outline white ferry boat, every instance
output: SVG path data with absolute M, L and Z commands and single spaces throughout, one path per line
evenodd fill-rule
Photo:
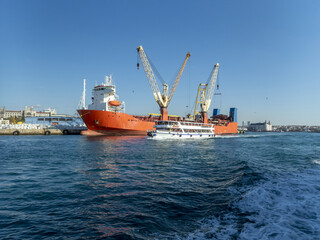
M 168 121 L 156 121 L 156 125 L 154 126 L 155 130 L 151 131 L 148 131 L 148 136 L 149 136 L 156 139 L 166 139 L 195 138 L 211 138 L 215 137 L 214 129 L 214 125 L 212 124 L 208 124 L 193 122 Z

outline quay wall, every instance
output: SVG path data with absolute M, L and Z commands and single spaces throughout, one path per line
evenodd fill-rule
M 70 129 L 0 129 L 0 135 L 76 135 L 80 134 L 82 130 L 85 130 L 82 128 L 78 128 L 80 129 L 74 128 Z

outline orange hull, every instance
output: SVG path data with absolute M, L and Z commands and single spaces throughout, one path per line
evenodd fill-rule
M 147 135 L 147 130 L 154 130 L 153 125 L 154 126 L 157 119 L 146 117 L 135 117 L 131 115 L 125 113 L 108 111 L 94 110 L 77 110 L 87 127 L 89 131 L 83 131 L 82 135 L 100 135 L 119 136 L 142 135 Z M 237 122 L 230 122 L 226 125 L 215 125 L 215 135 L 233 134 L 237 134 Z
M 146 116 L 146 120 L 141 120 L 125 113 L 117 112 L 106 111 L 96 110 L 77 110 L 86 125 L 90 131 L 83 133 L 89 135 L 94 135 L 94 131 L 99 135 L 121 136 L 136 135 L 147 135 L 147 130 L 153 130 L 154 120 L 150 118 L 149 120 Z
M 215 134 L 217 135 L 234 134 L 238 133 L 237 124 L 237 122 L 229 122 L 227 126 L 223 125 L 222 126 L 216 125 L 214 126 L 215 130 Z

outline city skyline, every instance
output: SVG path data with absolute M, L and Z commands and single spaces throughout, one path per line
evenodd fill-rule
M 18 110 L 28 106 L 41 105 L 41 109 L 52 107 L 59 113 L 74 114 L 82 94 L 83 78 L 87 79 L 86 105 L 91 100 L 91 90 L 95 84 L 104 81 L 104 76 L 112 74 L 120 100 L 126 102 L 126 112 L 130 114 L 145 114 L 159 112 L 143 69 L 137 70 L 137 58 L 136 47 L 142 45 L 164 79 L 169 83 L 174 79 L 186 53 L 190 51 L 191 55 L 168 110 L 170 114 L 184 115 L 190 113 L 195 100 L 199 83 L 205 83 L 215 63 L 220 62 L 219 83 L 222 96 L 217 96 L 210 110 L 210 115 L 214 107 L 221 107 L 221 113 L 228 114 L 230 107 L 238 107 L 238 121 L 262 122 L 268 120 L 274 125 L 285 124 L 318 125 L 320 114 L 315 105 L 320 99 L 318 92 L 320 71 L 318 67 L 320 48 L 318 43 L 320 39 L 319 13 L 320 5 L 317 1 L 300 2 L 296 1 L 230 1 L 226 2 L 204 1 L 197 2 L 189 1 L 134 2 L 128 1 L 113 2 L 109 1 L 0 1 L 0 107 L 4 106 L 9 110 Z

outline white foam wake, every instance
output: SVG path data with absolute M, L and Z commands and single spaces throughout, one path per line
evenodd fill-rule
M 320 165 L 320 160 L 313 160 L 313 163 L 316 164 Z
M 269 180 L 251 188 L 243 196 L 240 200 L 232 204 L 231 211 L 218 217 L 212 217 L 204 219 L 199 222 L 200 228 L 184 237 L 176 237 L 176 239 L 320 239 L 320 174 L 320 170 L 309 170 L 308 172 L 292 174 L 283 174 L 279 177 L 269 176 Z
M 270 177 L 270 180 L 246 193 L 242 200 L 235 204 L 243 213 L 250 213 L 249 220 L 244 226 L 240 234 L 240 238 L 245 239 L 250 239 L 254 238 L 263 239 L 267 239 L 271 238 L 278 239 L 313 239 L 320 236 L 320 187 L 318 186 L 320 178 L 320 171 L 310 171 L 303 173 L 289 174 L 284 174 L 278 178 Z

